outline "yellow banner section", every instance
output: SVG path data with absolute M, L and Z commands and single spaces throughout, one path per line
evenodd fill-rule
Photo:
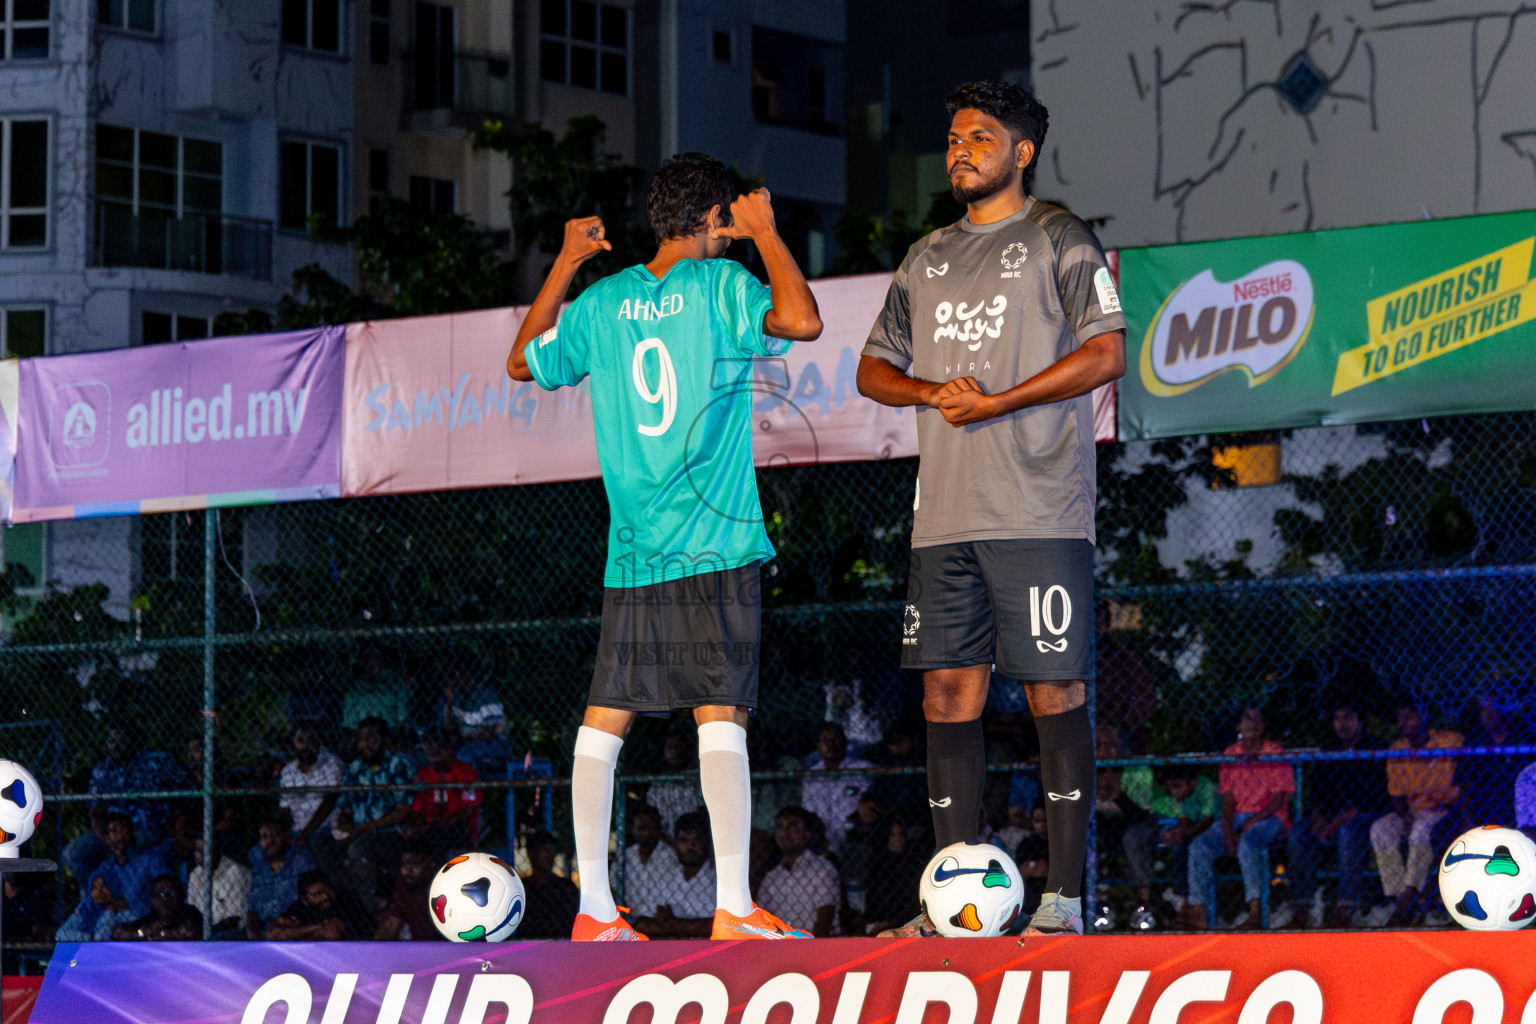
M 1339 355 L 1332 392 L 1335 396 L 1465 347 L 1536 318 L 1536 282 L 1530 281 L 1530 267 L 1536 240 L 1533 236 L 1370 301 L 1366 307 L 1371 341 Z

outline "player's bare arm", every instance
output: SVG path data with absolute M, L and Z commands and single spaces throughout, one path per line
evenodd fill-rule
M 603 251 L 611 251 L 613 245 L 604 238 L 604 226 L 599 216 L 572 219 L 566 223 L 562 247 L 540 291 L 521 325 L 507 362 L 507 374 L 515 380 L 532 382 L 533 376 L 524 355 L 527 343 L 557 325 L 561 305 L 577 272 L 586 261 Z
M 768 273 L 773 307 L 764 316 L 764 334 L 787 340 L 811 341 L 819 337 L 823 327 L 816 301 L 792 255 L 777 232 L 769 190 L 761 187 L 731 203 L 731 224 L 714 227 L 710 237 L 720 239 L 750 239 L 758 248 Z
M 993 395 L 986 395 L 973 377 L 956 378 L 941 387 L 937 405 L 949 423 L 958 427 L 980 422 L 1024 408 L 1068 400 L 1089 393 L 1106 383 L 1120 378 L 1126 370 L 1124 331 L 1112 331 L 1091 338 L 1077 349 L 1043 371 L 1009 390 Z
M 856 388 L 861 395 L 883 405 L 897 407 L 924 405 L 937 408 L 943 384 L 913 377 L 885 360 L 875 356 L 861 355 L 856 376 Z

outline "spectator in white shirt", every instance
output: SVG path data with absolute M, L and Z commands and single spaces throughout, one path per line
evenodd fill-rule
M 195 867 L 189 873 L 186 895 L 187 903 L 198 910 L 205 920 L 212 920 L 212 938 L 243 939 L 251 882 L 251 869 L 235 860 L 224 856 L 218 844 L 213 848 L 212 913 L 209 909 L 207 872 L 205 867 L 204 840 L 198 837 L 194 844 Z
M 634 927 L 651 938 L 709 938 L 712 930 L 716 899 L 716 875 L 711 856 L 711 836 L 708 815 L 701 810 L 681 815 L 674 826 L 675 863 L 661 877 L 655 894 L 656 908 L 654 915 L 634 918 Z
M 776 842 L 781 855 L 781 861 L 766 873 L 760 885 L 757 901 L 760 906 L 793 927 L 809 931 L 816 937 L 831 936 L 841 891 L 837 868 L 808 847 L 816 826 L 813 814 L 803 807 L 790 806 L 780 809 L 777 818 Z
M 826 830 L 827 844 L 834 851 L 841 850 L 848 829 L 850 816 L 857 810 L 860 796 L 871 784 L 867 776 L 815 777 L 807 775 L 802 782 L 801 805 L 819 817 Z M 818 755 L 806 765 L 809 772 L 822 772 L 837 769 L 870 768 L 871 764 L 865 760 L 847 755 L 848 742 L 843 727 L 835 722 L 826 722 L 822 728 L 818 742 Z
M 704 802 L 697 772 L 698 761 L 689 735 L 673 730 L 665 739 L 662 751 L 666 772 L 687 775 L 682 781 L 653 783 L 647 794 L 647 801 L 660 812 L 662 836 L 671 836 L 678 816 L 700 809 Z
M 661 841 L 661 815 L 655 807 L 643 804 L 631 815 L 629 827 L 630 842 L 623 850 L 625 895 L 633 919 L 654 916 L 658 905 L 657 895 L 663 879 L 677 868 L 677 858 L 671 847 Z
M 295 756 L 280 769 L 279 784 L 283 789 L 316 786 L 336 786 L 342 784 L 346 768 L 341 760 L 322 746 L 314 730 L 305 725 L 294 730 L 292 741 Z M 293 824 L 293 843 L 301 847 L 307 846 L 310 836 L 320 829 L 335 825 L 339 793 L 284 793 L 279 804 L 290 812 Z

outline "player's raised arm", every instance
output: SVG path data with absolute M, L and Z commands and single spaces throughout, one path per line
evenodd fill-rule
M 816 301 L 792 255 L 777 233 L 769 190 L 761 188 L 740 197 L 731 204 L 732 225 L 715 227 L 710 234 L 713 238 L 750 239 L 756 244 L 768 273 L 773 307 L 764 315 L 763 332 L 775 338 L 810 342 L 820 336 L 823 327 Z
M 570 220 L 566 224 L 562 248 L 521 326 L 507 361 L 507 374 L 515 380 L 530 381 L 534 379 L 524 354 L 528 342 L 557 325 L 560 307 L 580 266 L 599 252 L 613 249 L 604 236 L 604 227 L 601 218 L 594 216 Z

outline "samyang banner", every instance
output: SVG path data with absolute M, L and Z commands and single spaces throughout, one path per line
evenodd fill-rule
M 1114 1024 L 1196 1021 L 1235 1024 L 1349 1022 L 1531 1021 L 1536 1015 L 1536 933 L 1458 932 L 1239 934 L 973 939 L 833 939 L 802 941 L 664 941 L 618 944 L 509 941 L 489 944 L 403 943 L 60 943 L 54 950 L 31 1024 L 532 1024 L 763 1024 L 770 1020 L 807 1024 L 918 1024 L 939 1019 L 954 1024 Z
M 548 393 L 533 383 L 511 381 L 505 374 L 505 362 L 527 308 L 519 307 L 459 314 L 352 324 L 347 329 L 343 495 L 353 496 L 564 481 L 599 476 L 588 383 Z M 723 360 L 713 376 L 718 398 L 737 390 L 750 390 L 754 401 L 754 459 L 760 467 L 911 457 L 917 454 L 915 410 L 882 406 L 857 394 L 856 377 L 860 352 L 887 293 L 889 273 L 811 281 L 825 328 L 819 340 L 794 344 L 783 358 Z M 1095 393 L 1096 430 L 1100 440 L 1113 440 L 1113 387 Z
M 0 521 L 9 521 L 14 496 L 19 380 L 19 360 L 2 360 L 0 364 Z
M 1120 251 L 1121 291 L 1128 324 L 1128 369 L 1119 391 L 1119 432 L 1122 440 L 1533 409 L 1536 403 L 1536 281 L 1531 278 L 1536 212 L 1506 214 Z
M 15 495 L 12 522 L 21 522 L 327 498 L 339 495 L 344 328 L 332 328 L 209 340 L 24 360 L 21 364 Z

